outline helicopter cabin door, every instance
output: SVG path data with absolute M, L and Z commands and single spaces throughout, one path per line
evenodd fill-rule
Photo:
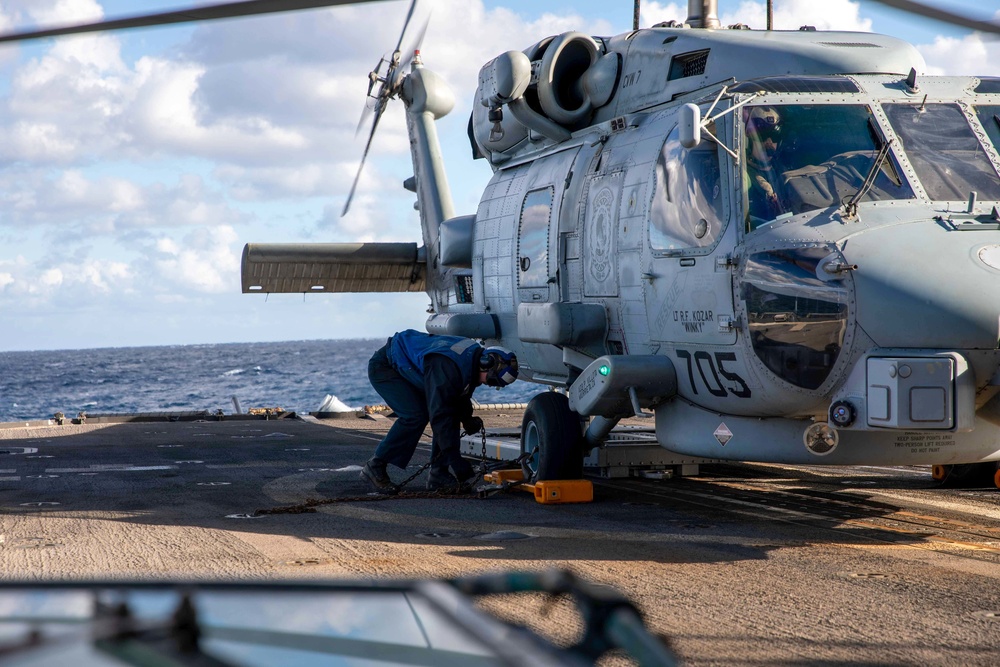
M 519 303 L 545 303 L 559 301 L 557 242 L 560 214 L 567 178 L 579 148 L 575 147 L 535 161 L 527 170 L 517 225 L 515 264 L 516 283 Z
M 730 257 L 736 242 L 735 225 L 727 224 L 733 208 L 728 185 L 728 158 L 714 142 L 706 140 L 690 151 L 680 144 L 677 127 L 673 127 L 661 149 L 654 171 L 653 198 L 648 222 L 649 266 L 645 273 L 648 324 L 652 341 L 692 345 L 730 345 L 736 343 L 735 315 Z

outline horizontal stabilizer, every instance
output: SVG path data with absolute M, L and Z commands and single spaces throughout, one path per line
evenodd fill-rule
M 391 292 L 421 292 L 426 290 L 424 251 L 414 243 L 349 243 L 311 244 L 246 244 L 242 260 L 242 293 Z

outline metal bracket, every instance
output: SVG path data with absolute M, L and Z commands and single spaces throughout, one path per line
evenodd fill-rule
M 736 258 L 728 255 L 716 257 L 716 270 L 723 271 L 731 269 L 737 266 Z
M 759 93 L 754 93 L 744 100 L 721 112 L 713 116 L 711 115 L 722 98 L 728 91 L 728 86 L 723 86 L 701 121 L 702 131 L 705 135 L 714 142 L 733 158 L 735 164 L 740 164 L 740 155 L 727 146 L 711 132 L 708 130 L 708 126 L 727 114 L 731 113 L 747 104 L 761 94 Z
M 635 387 L 634 386 L 627 389 L 633 410 L 634 416 L 644 418 L 651 418 L 655 417 L 655 413 L 643 411 L 639 403 Z

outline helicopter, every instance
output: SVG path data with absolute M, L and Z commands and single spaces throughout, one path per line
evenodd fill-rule
M 942 483 L 987 472 L 1000 487 L 1000 80 L 988 77 L 923 77 L 924 62 L 912 44 L 872 33 L 752 30 L 743 25 L 721 26 L 715 1 L 690 0 L 687 18 L 608 37 L 566 32 L 496 56 L 481 68 L 469 126 L 470 147 L 494 172 L 474 214 L 455 215 L 434 123 L 452 110 L 455 95 L 419 56 L 396 49 L 368 77 L 373 116 L 367 145 L 392 100 L 405 106 L 414 174 L 403 186 L 416 195 L 422 238 L 414 243 L 249 244 L 244 248 L 242 286 L 244 293 L 426 292 L 430 299 L 427 332 L 475 338 L 516 352 L 525 379 L 563 391 L 539 393 L 525 411 L 521 440 L 535 480 L 579 478 L 585 453 L 603 444 L 618 421 L 632 416 L 651 420 L 660 446 L 683 455 L 736 461 L 836 465 L 930 465 Z M 279 3 L 252 0 L 97 25 L 102 29 L 353 3 L 313 0 Z M 913 2 L 891 3 L 951 21 L 955 16 Z M 978 30 L 997 32 L 995 24 L 967 21 Z
M 566 390 L 536 395 L 525 412 L 522 436 L 535 480 L 580 477 L 583 453 L 601 445 L 622 417 L 651 418 L 660 445 L 679 454 L 716 459 L 799 464 L 932 465 L 940 481 L 987 472 L 1000 487 L 1000 210 L 1000 81 L 990 78 L 917 76 L 925 66 L 915 48 L 902 40 L 866 33 L 754 31 L 718 23 L 716 3 L 691 1 L 687 19 L 604 39 L 570 31 L 500 55 L 481 68 L 469 130 L 473 152 L 495 171 L 475 215 L 454 215 L 431 121 L 451 111 L 452 95 L 417 56 L 404 74 L 396 51 L 384 77 L 373 72 L 376 121 L 390 97 L 405 102 L 415 175 L 405 186 L 417 194 L 424 243 L 302 246 L 247 245 L 243 260 L 244 292 L 426 291 L 431 298 L 426 331 L 485 340 L 515 350 L 527 379 Z

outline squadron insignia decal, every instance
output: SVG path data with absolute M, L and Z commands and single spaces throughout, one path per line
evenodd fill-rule
M 589 265 L 591 274 L 597 282 L 603 282 L 608 279 L 611 267 L 612 223 L 614 217 L 612 209 L 615 199 L 614 192 L 610 188 L 604 187 L 593 200 L 594 208 L 594 219 L 590 228 L 589 241 L 590 250 Z

